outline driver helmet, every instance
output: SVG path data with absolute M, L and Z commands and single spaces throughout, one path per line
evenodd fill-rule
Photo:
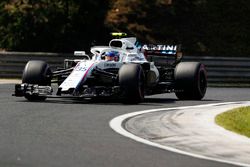
M 119 52 L 115 51 L 110 51 L 106 53 L 105 56 L 105 60 L 110 61 L 118 61 L 119 59 Z

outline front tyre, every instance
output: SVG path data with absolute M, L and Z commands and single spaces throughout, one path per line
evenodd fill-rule
M 135 104 L 142 102 L 144 98 L 144 81 L 145 75 L 141 65 L 137 64 L 125 64 L 120 68 L 119 73 L 119 82 L 122 93 L 124 103 Z
M 176 83 L 175 89 L 175 93 L 178 99 L 183 100 L 201 100 L 205 95 L 207 87 L 207 73 L 204 64 L 202 64 L 198 62 L 181 62 L 176 66 L 175 71 L 175 85 Z
M 32 60 L 27 63 L 24 69 L 22 79 L 22 83 L 32 84 L 42 86 L 50 86 L 51 84 L 51 74 L 52 74 L 51 70 L 49 66 L 46 62 L 37 60 Z M 27 100 L 32 101 L 43 101 L 47 98 L 45 96 L 41 96 L 35 95 L 26 94 L 25 97 Z

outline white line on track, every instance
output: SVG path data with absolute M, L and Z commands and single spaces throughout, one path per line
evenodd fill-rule
M 161 111 L 180 110 L 193 108 L 194 109 L 206 107 L 218 106 L 225 105 L 229 105 L 240 104 L 245 105 L 243 104 L 248 102 L 226 102 L 226 103 L 206 104 L 205 105 L 189 106 L 171 108 L 167 108 L 155 109 L 141 111 L 130 113 L 123 115 L 117 117 L 111 120 L 109 124 L 112 129 L 118 133 L 124 136 L 132 139 L 138 142 L 146 144 L 152 146 L 169 151 L 170 151 L 181 154 L 191 156 L 197 158 L 219 162 L 229 164 L 240 166 L 243 166 L 250 167 L 250 164 L 248 164 L 219 159 L 220 158 L 214 158 L 185 151 L 164 145 L 159 144 L 145 139 L 137 136 L 127 131 L 123 126 L 124 121 L 136 116 L 143 114 L 151 113 Z

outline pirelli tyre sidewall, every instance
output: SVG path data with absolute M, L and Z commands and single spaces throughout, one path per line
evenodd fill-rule
M 175 71 L 175 93 L 179 100 L 201 100 L 205 95 L 207 87 L 207 73 L 204 64 L 197 62 L 181 62 L 176 66 Z
M 51 70 L 49 66 L 46 62 L 38 60 L 32 60 L 27 63 L 24 69 L 22 79 L 22 83 L 33 84 L 41 86 L 50 86 L 51 84 L 51 74 L 52 74 Z M 24 97 L 30 101 L 42 101 L 46 99 L 46 97 L 36 96 L 38 95 L 30 95 L 28 94 Z
M 144 97 L 144 81 L 145 75 L 143 69 L 140 64 L 125 64 L 120 68 L 119 73 L 119 82 L 122 94 L 122 98 L 124 103 L 132 104 L 136 104 L 143 101 Z

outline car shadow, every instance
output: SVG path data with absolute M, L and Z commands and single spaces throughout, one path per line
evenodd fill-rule
M 74 98 L 63 98 L 59 97 L 61 98 L 49 98 L 44 101 L 29 101 L 25 99 L 19 100 L 18 101 L 18 102 L 31 103 L 45 103 L 50 104 L 48 103 L 61 104 L 79 104 L 98 105 L 125 105 L 129 106 L 133 105 L 148 106 L 162 106 L 168 104 L 172 104 L 181 102 L 183 100 L 179 100 L 176 98 L 170 98 L 146 97 L 142 103 L 136 104 L 123 103 L 121 99 L 109 98 L 98 98 L 94 99 Z M 211 102 L 220 102 L 220 100 L 206 99 L 202 100 L 198 102 L 204 103 Z M 192 100 L 185 100 L 186 101 L 194 101 Z M 195 101 L 193 102 L 197 102 L 199 101 Z

